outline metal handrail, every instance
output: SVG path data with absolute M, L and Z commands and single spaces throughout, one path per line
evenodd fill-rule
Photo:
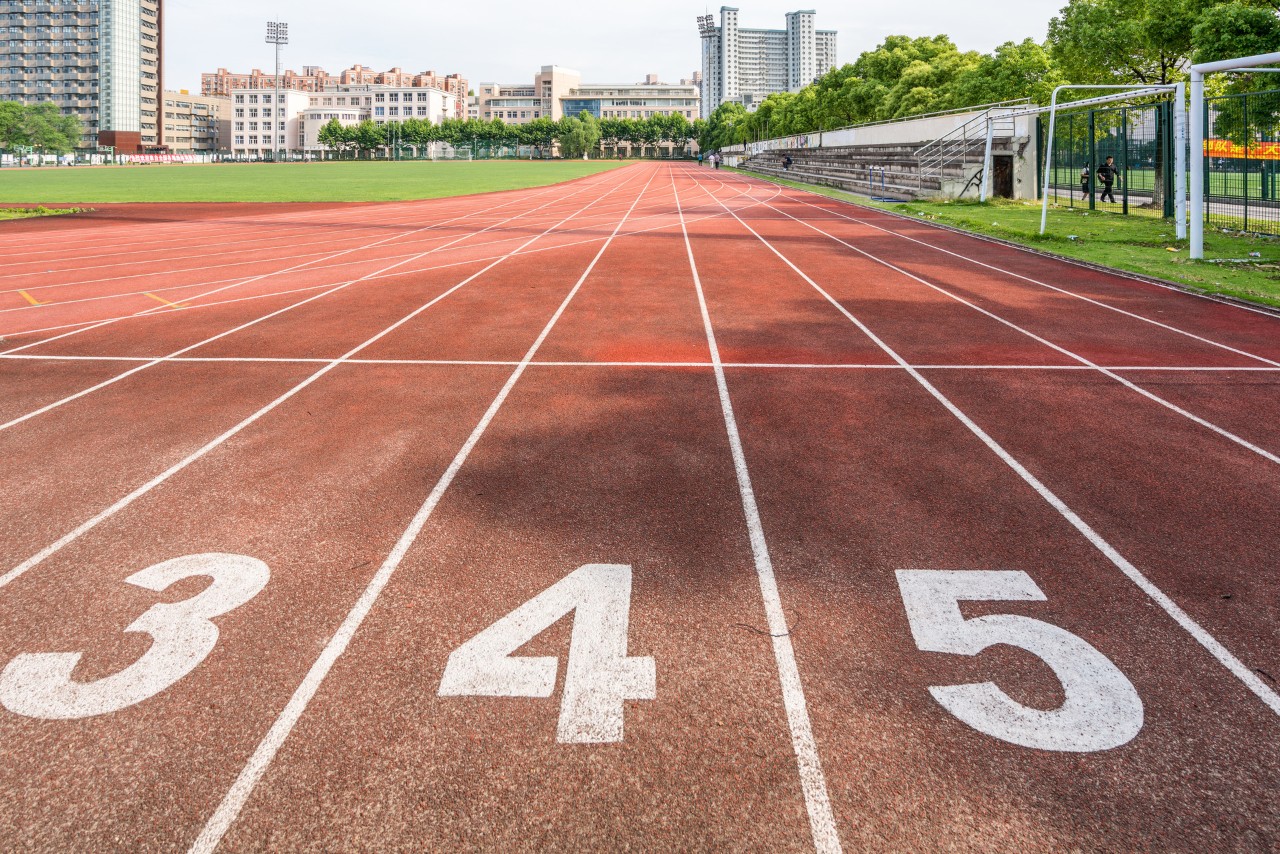
M 940 177 L 947 167 L 959 159 L 962 166 L 967 165 L 970 153 L 979 141 L 985 143 L 989 135 L 989 125 L 1004 130 L 1012 137 L 1014 130 L 1013 105 L 1001 105 L 990 108 L 969 120 L 945 135 L 924 145 L 916 153 L 920 181 L 933 177 Z

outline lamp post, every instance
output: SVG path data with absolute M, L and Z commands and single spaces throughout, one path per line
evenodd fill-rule
M 276 117 L 284 115 L 284 110 L 280 108 L 281 78 L 281 47 L 288 43 L 288 24 L 283 22 L 267 22 L 267 28 L 266 43 L 275 45 L 275 94 L 270 124 L 273 151 L 280 154 L 280 147 L 278 143 L 278 131 Z

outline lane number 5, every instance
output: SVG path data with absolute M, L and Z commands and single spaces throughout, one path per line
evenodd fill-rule
M 959 601 L 1043 601 L 1047 599 L 1027 573 L 1018 571 L 953 571 L 899 570 L 897 577 L 913 636 L 920 650 L 974 656 L 993 645 L 1004 644 L 1024 649 L 1043 660 L 1061 682 L 1066 699 L 1060 708 L 1044 711 L 1014 701 L 993 682 L 930 687 L 930 694 L 951 714 L 980 732 L 1025 747 L 1064 752 L 1095 752 L 1120 747 L 1135 737 L 1143 725 L 1143 704 L 1129 679 L 1104 655 L 1082 638 L 1052 624 L 1019 615 L 1000 614 L 964 619 L 959 608 Z
M 240 555 L 210 553 L 179 557 L 152 566 L 125 579 L 130 584 L 158 592 L 185 578 L 208 575 L 213 582 L 199 594 L 181 602 L 155 604 L 124 630 L 150 634 L 153 643 L 142 657 L 118 673 L 87 683 L 73 681 L 71 676 L 83 653 L 20 654 L 0 674 L 0 704 L 16 714 L 45 719 L 79 719 L 118 711 L 155 696 L 191 673 L 214 649 L 220 632 L 211 620 L 249 601 L 264 588 L 270 577 L 268 566 L 260 560 Z

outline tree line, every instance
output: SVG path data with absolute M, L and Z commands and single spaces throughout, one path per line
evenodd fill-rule
M 381 124 L 368 119 L 350 127 L 333 118 L 320 129 L 317 139 L 321 144 L 343 155 L 362 157 L 384 149 L 425 148 L 433 143 L 442 142 L 456 148 L 501 148 L 530 147 L 546 155 L 558 144 L 561 156 L 575 158 L 597 150 L 601 145 L 615 148 L 624 143 L 634 148 L 646 148 L 669 142 L 680 149 L 696 137 L 698 122 L 690 122 L 683 114 L 657 115 L 647 118 L 598 118 L 584 110 L 577 116 L 567 116 L 557 121 L 545 117 L 523 124 L 506 124 L 502 120 L 446 119 L 438 124 L 414 118 Z
M 8 151 L 29 147 L 40 153 L 65 153 L 80 147 L 82 130 L 79 118 L 74 115 L 64 115 L 56 104 L 49 102 L 28 104 L 14 101 L 1 101 L 0 106 L 0 149 Z
M 697 136 L 701 149 L 712 150 L 741 143 L 1024 98 L 1046 105 L 1054 87 L 1064 84 L 1165 84 L 1186 79 L 1189 64 L 1274 51 L 1280 43 L 1280 0 L 1070 0 L 1049 23 L 1046 41 L 1006 42 L 989 54 L 961 50 L 946 36 L 923 37 L 891 36 L 851 64 L 832 70 L 801 91 L 769 95 L 753 113 L 737 103 L 720 104 Z M 1237 74 L 1212 77 L 1210 92 L 1252 91 L 1277 85 L 1267 74 Z

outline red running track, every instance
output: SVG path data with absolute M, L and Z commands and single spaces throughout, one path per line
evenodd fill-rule
M 0 231 L 0 732 L 0 839 L 24 849 L 1243 850 L 1280 848 L 1280 601 L 1275 594 L 1280 537 L 1280 319 L 732 175 L 684 165 L 637 165 L 551 188 L 428 202 L 348 207 L 128 209 Z

